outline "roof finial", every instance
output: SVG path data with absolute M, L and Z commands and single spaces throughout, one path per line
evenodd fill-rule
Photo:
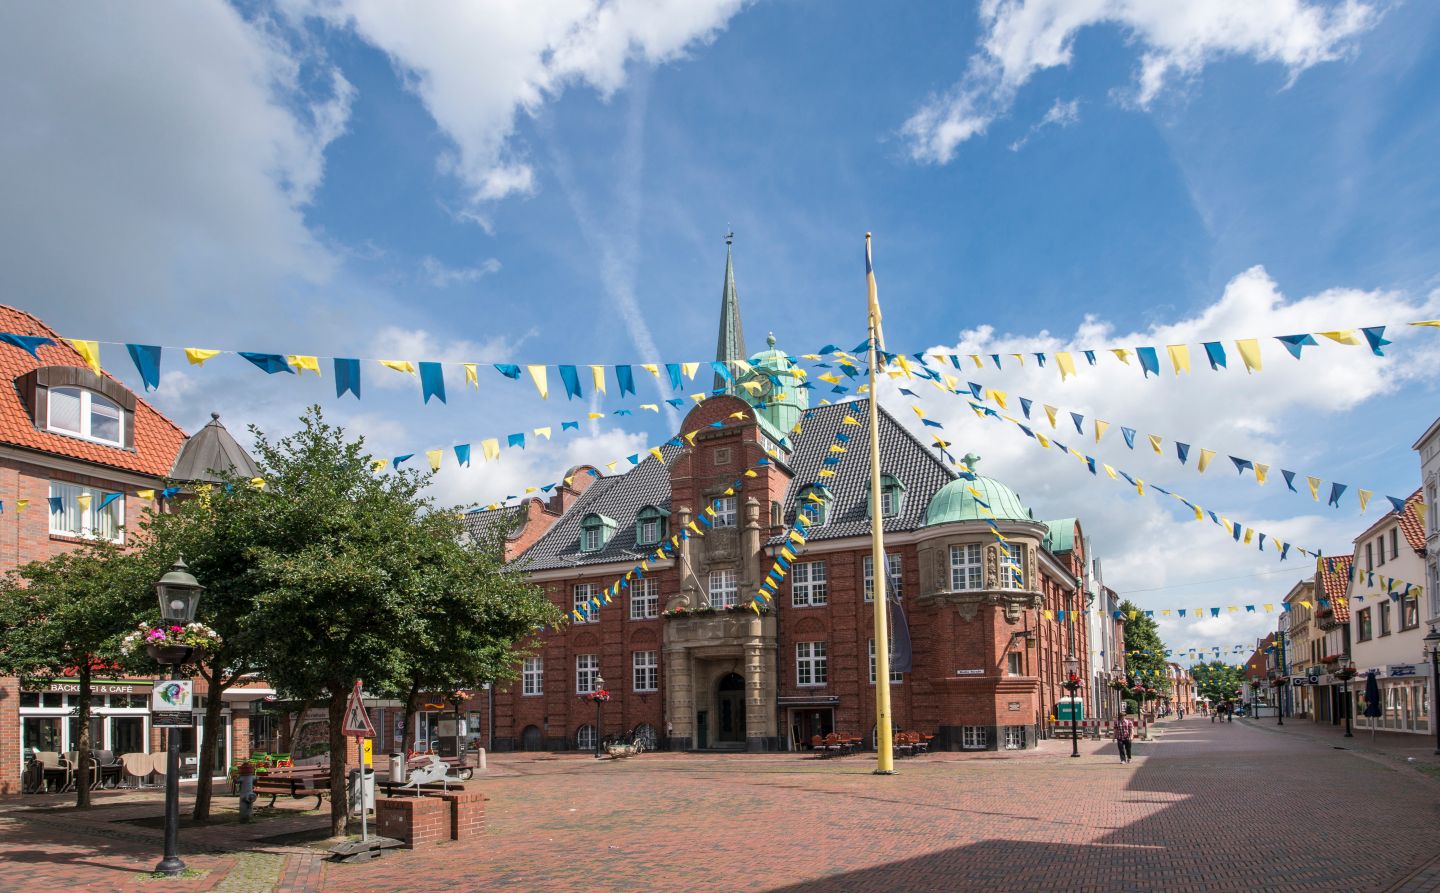
M 734 237 L 733 229 L 727 228 L 727 233 L 725 237 L 725 241 L 728 246 L 732 245 Z
M 220 416 L 219 412 L 212 411 L 210 415 L 211 415 L 212 420 L 217 421 L 219 420 Z
M 972 473 L 976 471 L 976 466 L 981 459 L 980 455 L 970 452 L 962 457 L 962 461 L 965 465 Z
M 773 332 L 770 332 L 767 337 L 767 345 L 772 348 L 775 347 L 777 342 L 776 337 Z

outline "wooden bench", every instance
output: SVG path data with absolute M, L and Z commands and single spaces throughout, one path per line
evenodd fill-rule
M 313 796 L 318 800 L 315 809 L 321 809 L 324 798 L 330 795 L 329 770 L 298 770 L 272 771 L 264 775 L 256 776 L 254 788 L 257 795 L 270 795 L 271 799 L 267 806 L 273 808 L 278 795 L 286 794 L 295 799 Z

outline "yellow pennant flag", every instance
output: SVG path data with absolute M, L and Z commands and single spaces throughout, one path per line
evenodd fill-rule
M 833 469 L 825 468 L 817 472 L 818 476 L 823 477 L 830 477 L 835 475 L 835 471 Z
M 604 413 L 596 412 L 590 412 L 587 416 L 592 420 L 602 418 L 606 415 Z
M 1158 454 L 1162 453 L 1161 445 L 1163 440 L 1160 436 L 1151 434 L 1152 435 L 1147 435 L 1149 441 L 1154 451 Z
M 1077 374 L 1075 364 L 1072 355 L 1068 352 L 1058 352 L 1054 356 L 1062 376 L 1062 382 L 1068 378 Z
M 1215 455 L 1214 451 L 1203 448 L 1201 447 L 1199 459 L 1197 465 L 1199 471 L 1203 473 L 1207 470 L 1208 466 Z
M 1144 483 L 1142 479 L 1136 478 L 1135 483 L 1138 495 L 1144 495 Z
M 1354 330 L 1337 330 L 1339 331 L 1322 332 L 1316 333 L 1340 344 L 1355 346 L 1361 344 Z
M 833 384 L 839 384 L 840 380 L 838 376 L 833 373 L 827 373 L 829 372 L 816 376 L 821 380 Z M 759 387 L 758 383 L 754 383 L 757 389 Z
M 528 495 L 530 493 L 537 492 L 538 488 L 533 486 L 526 486 L 523 492 Z
M 294 368 L 297 372 L 312 371 L 317 375 L 321 375 L 321 371 L 318 363 L 318 357 L 314 356 L 298 355 L 286 355 L 287 363 Z
M 1036 432 L 1035 436 L 1042 448 L 1050 448 L 1050 441 L 1043 435 Z
M 647 363 L 645 364 L 640 364 L 641 368 L 649 372 L 654 376 L 658 378 L 659 376 L 659 369 L 657 364 Z
M 148 500 L 154 500 L 156 491 L 153 489 L 146 489 L 137 491 L 137 497 Z
M 1013 353 L 1009 355 L 1017 360 L 1023 368 L 1024 362 L 1024 355 L 1019 353 Z
M 1252 528 L 1246 527 L 1244 529 L 1243 540 L 1243 544 L 1248 545 L 1253 541 L 1254 532 Z
M 618 462 L 618 460 L 605 463 L 607 469 L 612 473 L 613 473 Z
M 980 355 L 973 354 L 969 356 L 972 360 L 976 368 L 983 368 L 983 363 Z
M 550 426 L 533 429 L 533 433 L 538 436 L 544 437 L 546 440 L 552 439 L 552 428 Z
M 923 419 L 925 416 L 925 411 L 921 407 L 912 405 L 912 409 L 917 415 L 919 417 Z
M 697 362 L 685 362 L 681 364 L 682 371 L 688 380 L 694 380 L 700 364 Z M 804 372 L 797 369 L 796 372 Z
M 606 394 L 606 389 L 605 366 L 601 365 L 591 365 L 592 378 L 594 389 L 598 394 Z
M 432 472 L 438 472 L 440 468 L 443 455 L 443 450 L 439 449 L 432 449 L 425 452 L 428 461 Z
M 252 487 L 258 490 L 263 490 L 266 486 L 266 481 L 260 477 L 256 477 L 249 480 Z
M 221 353 L 223 351 L 217 350 L 194 348 L 184 348 L 184 353 L 188 362 L 190 365 L 201 366 L 208 360 Z
M 643 410 L 647 410 L 658 413 L 659 412 L 659 408 L 657 404 L 641 404 L 639 408 Z
M 747 477 L 753 478 L 758 476 L 758 473 L 753 469 L 748 469 L 744 472 L 744 476 Z
M 1053 610 L 1049 609 L 1044 609 L 1042 613 L 1045 619 L 1050 620 L 1054 620 L 1054 614 Z
M 542 399 L 548 399 L 548 368 L 544 365 L 528 365 L 527 369 Z
M 1373 494 L 1373 491 L 1362 489 L 1358 489 L 1358 496 L 1362 513 L 1365 511 L 1369 500 Z
M 1313 500 L 1318 502 L 1318 490 L 1321 480 L 1318 478 L 1311 476 L 1307 476 L 1307 481 Z
M 399 372 L 413 375 L 416 374 L 416 368 L 412 362 L 404 360 L 378 360 L 381 365 Z
M 861 424 L 855 417 L 848 415 L 843 418 L 842 424 L 849 426 L 857 426 Z
M 700 433 L 698 430 L 684 434 L 684 437 L 688 444 L 693 447 L 696 436 Z
M 702 392 L 698 392 L 690 395 L 690 397 L 697 405 L 703 402 L 707 399 L 708 395 Z
M 1123 364 L 1128 365 L 1129 363 L 1129 350 L 1122 348 L 1118 349 L 1111 349 L 1111 351 Z
M 1258 485 L 1264 485 L 1266 481 L 1269 469 L 1269 466 L 1261 463 L 1255 463 L 1254 468 Z
M 372 471 L 378 472 L 384 469 L 387 463 L 383 460 L 377 460 L 371 460 Z
M 1008 393 L 991 389 L 988 394 L 992 400 L 999 405 L 1001 409 L 1008 409 L 1007 401 Z
M 1183 372 L 1187 373 L 1191 371 L 1188 345 L 1167 345 L 1167 351 L 1173 366 L 1175 374 L 1179 374 Z
M 1050 405 L 1045 405 L 1042 407 L 1053 430 L 1057 427 L 1056 420 L 1058 408 Z
M 1107 421 L 1097 419 L 1094 423 L 1095 442 L 1099 443 L 1103 435 L 1110 425 Z
M 656 447 L 652 447 L 647 451 L 658 460 L 663 461 L 663 456 L 659 448 Z
M 500 446 L 497 438 L 490 438 L 481 441 L 483 458 L 488 461 L 493 461 L 498 459 L 500 454 Z
M 1118 476 L 1114 468 L 1107 464 L 1101 463 L 1104 470 L 1111 479 L 1118 479 Z
M 97 375 L 101 373 L 99 341 L 76 339 L 66 339 L 71 346 L 80 354 L 90 368 Z
M 471 386 L 478 390 L 479 389 L 478 374 L 478 363 L 461 363 L 464 371 L 466 385 Z
M 76 501 L 82 512 L 88 512 L 90 508 L 92 500 L 92 495 L 87 493 L 82 493 L 76 497 Z
M 18 499 L 16 502 L 17 512 L 23 512 L 28 507 L 29 501 L 28 499 Z M 154 491 L 149 491 L 153 494 Z
M 1199 521 L 1203 519 L 1204 516 L 1202 508 L 1197 505 L 1194 509 L 1195 520 Z
M 1247 373 L 1261 371 L 1261 359 L 1259 343 L 1257 339 L 1239 339 L 1235 343 L 1246 368 Z
M 1424 326 L 1440 328 L 1440 320 L 1430 320 L 1426 321 L 1417 321 L 1408 323 L 1408 325 L 1415 326 Z

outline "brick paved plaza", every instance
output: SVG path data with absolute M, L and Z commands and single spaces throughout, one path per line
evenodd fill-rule
M 489 797 L 484 843 L 443 845 L 390 855 L 366 865 L 334 865 L 285 835 L 323 827 L 324 817 L 290 810 L 255 825 L 184 829 L 186 861 L 205 875 L 172 882 L 147 877 L 159 851 L 159 828 L 132 820 L 160 814 L 158 797 L 102 796 L 98 807 L 82 817 L 59 802 L 39 808 L 37 798 L 6 798 L 0 811 L 0 890 L 561 890 L 1006 891 L 1213 890 L 1415 891 L 1440 889 L 1439 776 L 1427 765 L 1333 747 L 1343 740 L 1243 723 L 1216 726 L 1202 718 L 1161 725 L 1156 742 L 1138 744 L 1135 762 L 1122 766 L 1108 746 L 1081 741 L 1082 760 L 1070 760 L 1068 740 L 1016 755 L 934 756 L 902 761 L 896 778 L 873 778 L 864 757 L 824 761 L 790 757 L 651 755 L 623 762 L 598 763 L 581 756 L 502 757 L 476 786 Z

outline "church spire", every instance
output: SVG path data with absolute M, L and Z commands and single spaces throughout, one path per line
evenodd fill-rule
M 737 295 L 735 286 L 731 246 L 735 233 L 729 232 L 725 239 L 727 247 L 726 263 L 722 291 L 722 302 L 716 360 L 726 364 L 734 375 L 738 372 L 737 362 L 744 362 L 747 357 Z M 714 389 L 735 393 L 739 390 L 733 381 L 728 381 L 716 371 Z

